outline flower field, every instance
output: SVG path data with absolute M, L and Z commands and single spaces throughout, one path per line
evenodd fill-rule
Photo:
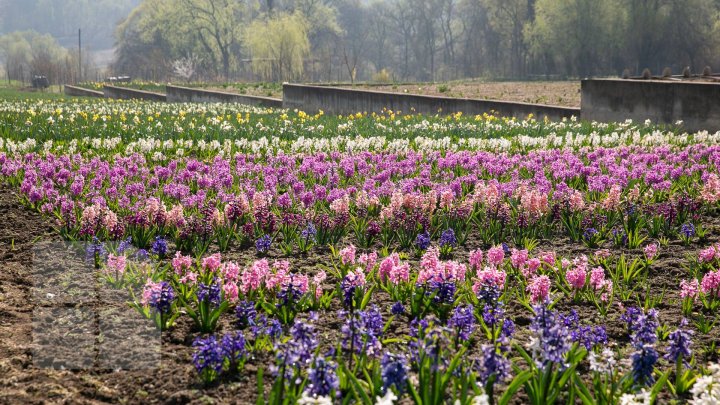
M 2 343 L 3 391 L 9 401 L 37 401 L 49 393 L 68 401 L 149 402 L 436 404 L 581 403 L 585 404 L 718 403 L 720 396 L 718 309 L 720 305 L 720 133 L 683 133 L 682 126 L 667 128 L 632 122 L 609 124 L 506 119 L 490 115 L 433 117 L 392 112 L 335 116 L 233 105 L 165 104 L 138 102 L 0 102 L 0 162 L 3 262 L 8 271 L 0 276 L 1 337 L 19 344 Z M 39 368 L 28 358 L 27 349 L 46 341 L 29 333 L 34 307 L 68 292 L 74 284 L 58 270 L 42 282 L 54 290 L 38 304 L 29 301 L 34 280 L 27 276 L 31 246 L 41 240 L 66 241 L 83 251 L 63 266 L 89 266 L 101 290 L 120 298 L 120 306 L 159 332 L 162 356 L 146 368 Z M 51 388 L 34 392 L 29 385 L 42 383 Z M 34 253 L 52 266 L 59 259 Z

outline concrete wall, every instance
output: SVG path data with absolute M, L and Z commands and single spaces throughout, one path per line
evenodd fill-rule
M 71 96 L 88 97 L 94 97 L 103 98 L 105 93 L 99 91 L 91 90 L 80 87 L 68 85 L 64 85 L 64 94 Z
M 648 119 L 656 123 L 673 124 L 681 119 L 684 123 L 683 128 L 688 131 L 708 130 L 712 132 L 720 130 L 720 83 L 696 82 L 682 81 L 594 79 L 582 81 L 581 113 L 582 119 L 604 122 L 620 122 L 630 119 L 636 122 L 642 122 Z
M 134 99 L 139 99 L 153 101 L 166 101 L 166 95 L 164 94 L 127 88 L 108 85 L 104 85 L 103 90 L 104 95 L 106 98 L 117 99 L 123 99 L 127 100 Z
M 282 100 L 280 99 L 256 96 L 251 96 L 225 92 L 190 88 L 178 86 L 172 86 L 168 85 L 166 88 L 167 102 L 207 102 L 212 103 L 216 102 L 225 103 L 237 103 L 249 105 L 253 105 L 267 107 L 273 107 L 282 108 Z
M 307 112 L 314 112 L 320 110 L 332 114 L 347 114 L 361 112 L 380 112 L 385 108 L 406 113 L 416 112 L 426 114 L 449 114 L 459 112 L 470 115 L 495 112 L 502 116 L 525 118 L 531 113 L 537 118 L 547 117 L 552 120 L 559 120 L 573 116 L 580 116 L 580 109 L 513 102 L 495 101 L 414 95 L 397 93 L 348 89 L 320 86 L 309 86 L 293 84 L 283 84 L 283 108 L 300 109 Z

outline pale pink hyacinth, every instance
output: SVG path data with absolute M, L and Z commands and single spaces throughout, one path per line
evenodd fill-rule
M 180 283 L 185 284 L 192 284 L 196 283 L 197 279 L 197 273 L 191 271 L 187 271 L 180 279 Z
M 240 268 L 238 264 L 234 262 L 225 262 L 221 267 L 221 272 L 223 279 L 227 282 L 233 282 L 237 281 L 240 273 Z
M 149 305 L 154 293 L 159 294 L 162 288 L 161 282 L 153 282 L 152 279 L 148 278 L 145 285 L 144 285 L 142 294 L 141 299 L 141 305 L 145 306 Z
M 451 207 L 455 197 L 452 191 L 450 190 L 446 190 L 441 193 L 440 200 L 440 208 L 447 209 Z
M 286 287 L 290 284 L 292 284 L 293 288 L 298 291 L 302 294 L 304 294 L 308 291 L 309 287 L 309 280 L 307 275 L 303 274 L 296 273 L 288 276 L 288 278 L 282 283 L 282 287 Z
M 471 269 L 476 270 L 476 271 L 481 269 L 482 268 L 483 256 L 483 251 L 479 249 L 472 251 L 469 256 L 469 262 Z
M 697 279 L 693 279 L 689 281 L 687 280 L 682 280 L 680 284 L 680 296 L 683 298 L 690 298 L 694 299 L 697 297 L 699 290 L 699 283 Z
M 216 253 L 202 259 L 201 263 L 203 268 L 209 272 L 213 272 L 220 268 L 222 259 L 220 253 Z
M 351 285 L 357 287 L 361 287 L 366 285 L 366 277 L 364 271 L 361 267 L 357 267 L 354 271 L 350 270 L 346 276 L 351 281 Z
M 703 278 L 700 285 L 703 293 L 708 295 L 713 294 L 720 296 L 720 270 L 707 273 Z
M 240 289 L 246 295 L 248 292 L 257 290 L 262 286 L 265 279 L 270 272 L 270 267 L 267 259 L 261 259 L 254 262 L 249 269 L 246 269 L 241 276 L 241 282 Z
M 710 173 L 707 177 L 704 184 L 700 194 L 704 201 L 711 204 L 716 203 L 720 200 L 720 177 L 714 173 Z
M 545 302 L 548 298 L 551 285 L 551 282 L 548 276 L 544 275 L 533 277 L 525 290 L 530 293 L 530 298 L 532 303 L 540 303 Z
M 356 247 L 351 244 L 339 251 L 341 263 L 344 265 L 350 265 L 355 264 L 356 260 Z
M 573 289 L 578 290 L 582 289 L 585 285 L 586 280 L 587 276 L 586 268 L 583 266 L 577 266 L 579 267 L 574 267 L 568 270 L 565 277 L 567 282 Z
M 369 253 L 365 253 L 361 254 L 358 258 L 359 263 L 365 265 L 365 272 L 370 272 L 374 267 L 377 262 L 378 257 L 377 252 L 373 252 Z
M 193 259 L 189 256 L 183 256 L 181 252 L 177 251 L 171 263 L 174 270 L 177 275 L 181 275 L 191 268 L 193 263 Z
M 322 288 L 322 284 L 326 279 L 327 277 L 325 272 L 323 271 L 319 271 L 313 278 L 313 284 L 315 287 L 315 297 L 319 299 L 322 296 L 323 292 Z
M 237 302 L 239 294 L 238 286 L 235 282 L 229 281 L 224 284 L 223 287 L 224 296 L 226 300 L 233 304 Z
M 487 257 L 488 263 L 495 266 L 499 266 L 503 262 L 504 258 L 504 251 L 502 246 L 496 246 L 489 249 L 487 253 Z
M 602 205 L 603 209 L 608 210 L 615 210 L 619 207 L 621 198 L 622 189 L 619 184 L 614 184 L 611 188 L 608 194 L 604 200 L 603 199 Z
M 167 214 L 166 221 L 171 225 L 176 228 L 182 228 L 186 223 L 183 208 L 181 204 L 175 204 L 172 208 Z
M 609 249 L 600 249 L 594 252 L 594 254 L 595 258 L 600 259 L 606 259 L 611 256 L 611 251 L 610 253 Z
M 120 275 L 124 274 L 127 264 L 127 258 L 123 255 L 117 256 L 113 254 L 109 254 L 107 261 L 107 268 L 108 272 L 111 272 Z
M 570 210 L 573 212 L 577 212 L 582 211 L 585 207 L 585 203 L 583 197 L 583 193 L 578 190 L 573 189 L 567 194 L 569 194 L 567 198 Z
M 546 193 L 542 193 L 536 190 L 527 190 L 522 193 L 520 199 L 521 206 L 523 210 L 529 213 L 532 218 L 537 219 L 541 217 L 549 211 L 549 205 L 547 195 Z
M 476 272 L 477 281 L 473 286 L 473 290 L 476 294 L 483 285 L 491 285 L 496 287 L 501 290 L 504 289 L 505 284 L 506 280 L 506 273 L 503 271 L 494 267 L 489 266 Z
M 332 201 L 330 205 L 330 209 L 337 215 L 345 215 L 345 216 L 349 215 L 349 208 L 350 202 L 349 195 L 345 194 L 345 195 Z
M 290 263 L 286 260 L 279 261 L 275 261 L 272 266 L 274 271 L 268 272 L 265 278 L 265 287 L 270 290 L 285 285 L 290 279 Z

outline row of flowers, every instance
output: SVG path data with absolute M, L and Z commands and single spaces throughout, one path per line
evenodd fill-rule
M 156 235 L 172 239 L 182 251 L 204 252 L 213 242 L 223 251 L 234 245 L 245 248 L 254 244 L 262 254 L 273 244 L 287 253 L 308 251 L 314 246 L 336 245 L 349 236 L 359 247 L 368 248 L 379 244 L 387 249 L 399 246 L 404 250 L 424 250 L 429 240 L 441 240 L 446 233 L 448 250 L 465 244 L 471 234 L 488 245 L 511 241 L 517 245 L 532 245 L 534 240 L 561 235 L 594 248 L 607 244 L 637 249 L 649 237 L 665 243 L 676 238 L 688 243 L 707 238 L 702 215 L 713 215 L 720 200 L 720 179 L 717 172 L 718 146 L 695 145 L 680 149 L 631 147 L 585 151 L 538 150 L 522 154 L 499 154 L 472 151 L 396 155 L 390 153 L 275 155 L 266 156 L 238 154 L 229 159 L 218 156 L 207 162 L 189 157 L 152 164 L 139 154 L 111 159 L 47 154 L 0 154 L 0 177 L 19 189 L 24 201 L 42 212 L 56 217 L 61 234 L 68 238 L 132 238 L 135 244 L 145 249 Z
M 88 250 L 89 258 L 97 260 L 102 276 L 112 287 L 128 289 L 134 300 L 133 306 L 163 330 L 171 327 L 181 313 L 191 317 L 200 336 L 195 339 L 193 361 L 200 378 L 208 384 L 232 378 L 263 352 L 271 352 L 276 360 L 267 370 L 260 368 L 258 394 L 268 402 L 332 403 L 348 396 L 361 403 L 391 403 L 404 395 L 419 403 L 442 404 L 447 395 L 463 403 L 509 403 L 521 389 L 532 403 L 540 404 L 575 397 L 586 403 L 649 403 L 668 387 L 670 396 L 694 395 L 697 403 L 718 399 L 717 375 L 702 376 L 704 370 L 693 358 L 691 321 L 702 334 L 710 333 L 699 326 L 713 315 L 720 300 L 720 283 L 711 281 L 720 263 L 719 246 L 711 246 L 690 262 L 691 273 L 703 280 L 690 294 L 684 280 L 679 295 L 692 303 L 676 330 L 660 323 L 655 308 L 664 298 L 645 300 L 644 308 L 630 307 L 607 315 L 614 302 L 632 302 L 643 289 L 659 250 L 657 244 L 646 245 L 642 256 L 631 259 L 600 250 L 589 257 L 564 258 L 551 251 L 531 252 L 501 246 L 470 252 L 467 263 L 442 259 L 439 247 L 430 247 L 416 264 L 396 252 L 382 258 L 378 252 L 360 253 L 352 244 L 332 254 L 332 264 L 311 275 L 294 271 L 287 260 L 258 259 L 245 266 L 223 259 L 218 253 L 196 259 L 178 252 L 170 256 L 167 243 L 157 239 L 150 252 L 134 249 L 128 240 L 114 247 L 95 241 Z M 627 327 L 631 345 L 616 347 L 609 339 L 604 326 L 588 324 L 574 311 L 558 311 L 558 305 L 586 303 L 596 306 L 603 325 L 618 314 Z M 317 327 L 319 312 L 326 314 L 339 306 L 342 324 L 336 346 L 322 342 Z M 505 306 L 520 302 L 532 317 L 528 335 L 517 336 L 515 322 Z M 231 316 L 230 328 L 218 333 L 221 317 Z M 379 300 L 393 303 L 389 311 L 381 311 L 373 303 Z M 263 386 L 265 371 L 270 372 L 273 382 L 268 393 Z M 578 367 L 590 367 L 591 373 L 584 378 L 575 373 Z M 396 333 L 400 324 L 410 323 L 409 333 Z

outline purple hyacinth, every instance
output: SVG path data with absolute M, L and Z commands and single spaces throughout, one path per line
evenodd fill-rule
M 381 374 L 383 385 L 383 391 L 385 392 L 389 389 L 394 386 L 401 396 L 404 391 L 407 383 L 409 369 L 407 359 L 406 357 L 388 352 L 385 352 L 381 361 Z
M 475 330 L 476 326 L 474 312 L 474 308 L 472 304 L 470 304 L 463 306 L 459 306 L 454 309 L 452 315 L 448 321 L 448 327 L 454 330 L 460 340 L 467 341 Z
M 316 358 L 313 364 L 308 371 L 308 384 L 306 388 L 306 393 L 316 398 L 319 397 L 329 397 L 334 393 L 336 398 L 340 396 L 339 381 L 337 374 L 337 365 L 322 358 Z
M 454 248 L 457 244 L 457 239 L 454 231 L 452 228 L 448 228 L 442 233 L 440 238 L 439 241 L 439 246 L 442 247 L 449 246 Z
M 266 234 L 259 238 L 255 243 L 256 249 L 259 253 L 263 254 L 268 252 L 271 246 L 272 242 L 272 238 L 268 235 Z
M 306 227 L 302 230 L 300 236 L 304 241 L 309 242 L 313 242 L 316 240 L 317 230 L 315 226 L 311 223 L 308 223 Z
M 632 356 L 632 376 L 635 383 L 639 385 L 649 385 L 653 383 L 654 379 L 652 375 L 654 368 L 659 356 L 655 348 L 657 340 L 657 329 L 659 325 L 657 318 L 657 312 L 651 309 L 646 315 L 638 310 L 638 314 L 630 325 L 632 346 L 636 349 Z
M 433 298 L 433 302 L 437 304 L 453 304 L 456 290 L 456 286 L 454 282 L 450 280 L 440 280 L 432 279 L 428 284 L 428 294 L 434 294 Z
M 196 349 L 192 356 L 194 365 L 198 373 L 207 381 L 211 381 L 216 375 L 222 371 L 225 357 L 225 352 L 222 346 L 215 336 L 213 335 L 206 338 L 199 337 L 195 339 L 192 346 Z
M 256 323 L 257 311 L 255 307 L 255 303 L 251 301 L 244 300 L 239 302 L 236 307 L 237 328 L 242 330 Z
M 511 369 L 511 363 L 500 350 L 493 345 L 482 345 L 481 348 L 482 353 L 477 362 L 476 367 L 478 371 L 478 376 L 482 384 L 487 388 L 493 388 L 491 387 L 487 387 L 488 382 L 501 382 L 506 380 L 510 377 Z M 493 375 L 496 379 L 492 379 Z
M 547 366 L 553 364 L 557 364 L 564 368 L 565 364 L 565 356 L 570 348 L 569 330 L 557 314 L 543 305 L 538 305 L 534 307 L 536 315 L 531 324 L 530 329 L 534 334 L 533 355 L 538 367 L 543 369 Z
M 224 354 L 232 362 L 237 362 L 247 357 L 246 341 L 241 331 L 224 335 L 222 339 L 221 344 Z
M 197 298 L 199 302 L 207 301 L 217 308 L 220 304 L 222 299 L 221 294 L 221 288 L 219 280 L 216 277 L 211 284 L 207 285 L 203 283 L 199 283 L 197 293 Z
M 696 230 L 694 224 L 690 223 L 686 223 L 681 226 L 680 234 L 681 233 L 685 238 L 689 238 L 688 239 L 692 237 L 696 234 Z
M 396 301 L 391 308 L 391 313 L 394 315 L 400 315 L 405 314 L 406 310 L 402 302 L 400 301 Z
M 380 340 L 382 336 L 384 324 L 380 313 L 376 306 L 366 311 L 345 312 L 341 311 L 340 316 L 345 318 L 345 322 L 340 329 L 343 336 L 342 342 L 342 346 L 344 350 L 352 351 L 357 354 L 364 353 L 372 356 L 378 353 L 382 346 Z
M 428 249 L 427 248 L 430 246 L 431 242 L 430 234 L 426 231 L 425 232 L 418 234 L 415 241 L 415 246 L 419 249 L 423 251 Z
M 159 284 L 159 288 L 153 289 L 153 290 L 148 301 L 149 306 L 159 313 L 164 314 L 168 313 L 175 298 L 175 294 L 171 285 L 165 281 L 161 281 Z
M 161 236 L 157 236 L 154 241 L 151 247 L 151 252 L 163 258 L 167 253 L 168 249 L 168 243 L 165 238 Z
M 692 354 L 690 347 L 692 343 L 692 337 L 693 331 L 686 329 L 687 323 L 687 319 L 683 318 L 678 328 L 669 335 L 669 340 L 670 344 L 664 357 L 667 361 L 676 362 L 681 359 L 686 367 L 689 367 L 687 360 Z

